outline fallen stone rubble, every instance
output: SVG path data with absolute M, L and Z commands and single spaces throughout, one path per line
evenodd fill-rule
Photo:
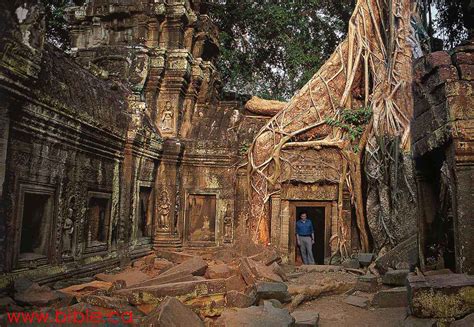
M 129 314 L 135 324 L 144 326 L 317 326 L 320 313 L 299 309 L 303 303 L 327 295 L 346 294 L 345 304 L 362 308 L 410 307 L 412 315 L 405 321 L 405 326 L 415 326 L 421 321 L 430 323 L 435 318 L 447 318 L 449 322 L 457 319 L 458 325 L 473 320 L 469 315 L 474 310 L 468 296 L 472 296 L 472 278 L 442 272 L 423 275 L 410 273 L 405 269 L 388 269 L 383 276 L 373 274 L 370 268 L 372 256 L 368 255 L 361 256 L 363 263 L 355 264 L 358 259 L 344 265 L 315 265 L 301 266 L 291 271 L 281 265 L 281 259 L 274 250 L 266 250 L 251 256 L 234 256 L 221 261 L 206 255 L 178 253 L 159 253 L 139 259 L 126 268 L 98 274 L 91 278 L 76 279 L 77 285 L 73 280 L 55 283 L 53 288 L 24 279 L 16 280 L 7 296 L 0 297 L 0 315 L 10 311 L 60 310 L 93 311 L 106 313 L 111 311 Z M 438 306 L 441 299 L 462 300 L 460 306 Z M 304 277 L 309 274 L 328 276 L 309 280 Z M 345 280 L 333 276 L 346 276 Z M 307 282 L 296 281 L 300 277 Z

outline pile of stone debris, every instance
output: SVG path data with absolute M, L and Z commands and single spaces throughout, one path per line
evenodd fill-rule
M 291 313 L 283 306 L 292 302 L 292 298 L 285 283 L 287 277 L 281 265 L 281 259 L 276 251 L 267 250 L 253 256 L 234 258 L 226 263 L 213 259 L 204 260 L 202 256 L 188 254 L 177 252 L 166 252 L 150 255 L 134 262 L 127 268 L 98 274 L 93 277 L 58 282 L 51 287 L 43 286 L 23 278 L 16 279 L 8 295 L 0 298 L 0 319 L 5 319 L 6 312 L 101 312 L 105 315 L 109 312 L 130 313 L 134 324 L 146 326 L 239 326 L 247 324 L 254 326 L 294 326 L 296 322 L 303 321 L 308 325 L 317 326 L 318 314 Z
M 125 268 L 97 274 L 93 277 L 61 281 L 49 287 L 22 278 L 16 279 L 8 295 L 0 298 L 0 322 L 5 320 L 5 312 L 69 312 L 99 312 L 106 316 L 112 312 L 126 315 L 134 325 L 145 326 L 317 326 L 320 315 L 316 312 L 298 308 L 301 304 L 324 295 L 346 294 L 345 302 L 358 307 L 367 308 L 408 307 L 412 312 L 405 322 L 405 326 L 433 326 L 439 321 L 449 322 L 465 317 L 472 311 L 474 304 L 472 300 L 474 280 L 469 276 L 453 274 L 429 275 L 414 274 L 405 269 L 389 269 L 382 275 L 368 268 L 374 260 L 373 256 L 359 256 L 358 264 L 289 267 L 281 264 L 281 259 L 276 250 L 264 249 L 253 255 L 228 255 L 229 251 L 221 253 L 190 253 L 161 251 L 137 260 Z

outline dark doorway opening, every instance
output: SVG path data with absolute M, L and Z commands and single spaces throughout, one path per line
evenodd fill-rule
M 139 212 L 138 219 L 137 238 L 139 239 L 145 237 L 151 237 L 151 229 L 150 231 L 151 223 L 150 215 L 151 211 L 151 188 L 147 187 L 140 187 L 139 198 Z
M 306 212 L 308 219 L 312 222 L 314 230 L 315 242 L 312 249 L 314 258 L 316 264 L 324 264 L 325 252 L 325 207 L 311 206 L 296 206 L 296 221 L 298 221 L 302 212 Z M 297 256 L 301 256 L 298 248 L 296 252 Z M 296 258 L 296 261 L 302 262 L 301 258 Z
M 23 211 L 21 235 L 20 254 L 33 253 L 40 255 L 47 255 L 49 237 L 48 232 L 49 231 L 48 224 L 48 213 L 50 196 L 48 195 L 29 193 L 25 193 L 24 198 L 24 206 Z

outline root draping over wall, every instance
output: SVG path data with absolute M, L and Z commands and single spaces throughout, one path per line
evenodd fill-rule
M 337 148 L 341 153 L 341 174 L 339 182 L 339 206 L 342 206 L 342 191 L 345 186 L 349 190 L 356 213 L 356 219 L 363 252 L 369 250 L 369 232 L 367 228 L 362 182 L 367 162 L 385 163 L 377 161 L 386 148 L 379 140 L 396 140 L 399 154 L 410 150 L 410 134 L 409 123 L 412 116 L 412 51 L 417 42 L 413 37 L 410 20 L 416 9 L 416 4 L 406 0 L 358 0 L 351 18 L 347 37 L 336 49 L 329 59 L 303 88 L 258 133 L 248 152 L 248 164 L 251 217 L 248 221 L 249 227 L 253 232 L 255 241 L 265 243 L 269 242 L 269 226 L 266 203 L 272 194 L 277 193 L 292 167 L 290 155 L 295 149 L 315 149 L 321 151 L 327 148 Z M 343 112 L 349 110 L 355 111 L 368 107 L 373 115 L 357 136 L 337 122 L 341 121 Z M 338 234 L 332 236 L 332 241 L 338 242 L 338 250 L 342 256 L 347 255 L 348 249 L 346 236 L 347 229 L 342 218 L 342 210 L 338 210 Z M 381 174 L 373 177 L 382 180 L 391 172 L 383 172 L 387 166 L 381 168 Z

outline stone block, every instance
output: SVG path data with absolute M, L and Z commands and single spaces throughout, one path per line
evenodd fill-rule
M 239 274 L 240 275 L 235 275 L 230 277 L 226 279 L 226 287 L 227 291 L 234 290 L 239 291 L 243 291 L 246 289 L 247 285 L 241 275 Z
M 275 299 L 271 299 L 265 300 L 261 299 L 258 304 L 259 306 L 266 305 L 266 303 L 268 303 L 272 305 L 276 308 L 283 308 L 283 305 L 279 300 Z
M 412 316 L 408 316 L 404 321 L 403 323 L 403 327 L 436 327 L 437 325 L 437 320 L 435 319 L 423 319 Z
M 405 307 L 408 305 L 407 292 L 407 287 L 399 287 L 377 292 L 372 300 L 372 306 L 382 308 L 401 307 Z
M 445 275 L 423 276 L 412 275 L 408 276 L 408 281 L 409 301 L 411 313 L 415 316 L 421 318 L 430 318 L 455 319 L 460 318 L 470 313 L 474 312 L 474 276 L 459 274 L 443 274 Z
M 298 271 L 311 272 L 333 272 L 342 271 L 343 267 L 342 266 L 330 265 L 303 265 L 299 267 L 298 266 Z
M 288 291 L 288 287 L 285 283 L 273 282 L 260 282 L 256 284 L 256 292 L 258 300 L 265 299 L 276 299 L 284 303 L 291 301 L 291 297 Z
M 175 283 L 180 282 L 191 281 L 195 280 L 195 276 L 188 274 L 177 272 L 175 273 L 164 275 L 160 275 L 154 278 L 149 279 L 143 282 L 136 284 L 135 284 L 131 287 L 135 287 L 150 286 L 163 284 L 170 283 Z
M 404 263 L 410 266 L 416 265 L 418 259 L 418 255 L 417 236 L 418 235 L 414 234 L 408 238 L 383 255 L 378 257 L 375 261 L 376 268 L 383 273 L 387 272 L 390 268 L 395 269 L 400 266 L 400 263 Z
M 95 275 L 95 278 L 100 281 L 103 281 L 112 283 L 116 281 L 121 280 L 125 281 L 127 287 L 133 286 L 150 279 L 150 276 L 138 270 L 131 270 L 126 270 L 117 274 L 108 274 L 102 273 Z
M 378 280 L 377 276 L 370 274 L 367 275 L 359 276 L 355 285 L 354 288 L 356 291 L 369 292 L 374 292 L 378 290 L 379 288 Z
M 359 262 L 361 266 L 366 267 L 368 267 L 373 260 L 375 256 L 374 253 L 359 253 L 357 257 Z
M 226 278 L 231 277 L 233 273 L 231 269 L 225 264 L 220 264 L 216 265 L 210 266 L 206 269 L 205 277 L 210 279 L 219 278 Z
M 295 327 L 316 327 L 318 326 L 319 318 L 319 313 L 312 311 L 305 311 L 299 310 L 291 313 L 291 315 L 295 320 Z
M 345 303 L 358 307 L 362 308 L 366 308 L 368 306 L 369 300 L 368 298 L 360 296 L 353 295 L 349 295 L 344 301 Z
M 448 66 L 452 64 L 451 58 L 447 51 L 437 51 L 427 54 L 425 57 L 425 66 L 427 71 L 429 71 L 437 67 L 444 66 Z
M 256 302 L 256 298 L 255 293 L 252 292 L 248 295 L 244 293 L 233 290 L 227 292 L 226 297 L 226 307 L 246 308 L 251 306 Z
M 428 93 L 433 94 L 436 90 L 438 86 L 449 81 L 456 80 L 459 78 L 457 70 L 455 66 L 451 65 L 449 66 L 445 66 L 437 67 L 427 78 L 424 82 L 424 86 L 428 92 Z
M 128 305 L 128 303 L 125 299 L 117 297 L 113 297 L 96 295 L 88 295 L 81 298 L 81 302 L 100 307 L 104 308 L 113 309 L 119 311 L 124 307 Z
M 450 327 L 470 327 L 474 326 L 474 313 L 472 313 L 463 318 L 455 321 L 451 323 Z
M 356 269 L 360 268 L 360 264 L 358 259 L 356 258 L 351 258 L 346 260 L 345 259 L 342 263 L 342 266 L 345 268 L 349 268 Z
M 458 66 L 460 73 L 460 78 L 464 80 L 470 81 L 474 80 L 474 63 L 470 63 L 472 64 L 464 64 L 458 65 Z
M 186 274 L 190 274 L 196 276 L 203 276 L 207 270 L 208 266 L 207 262 L 200 257 L 193 257 L 167 270 L 161 274 L 161 276 L 173 274 L 178 273 Z
M 158 299 L 164 298 L 166 296 L 190 296 L 194 298 L 204 296 L 223 295 L 226 291 L 226 279 L 214 279 L 212 280 L 207 280 L 183 282 L 149 286 L 129 288 L 117 291 L 114 294 L 121 296 L 127 297 L 130 303 L 134 305 L 156 303 Z
M 386 285 L 397 286 L 406 286 L 406 280 L 409 273 L 409 270 L 390 270 L 385 273 L 385 274 L 382 279 L 382 283 Z
M 253 260 L 260 262 L 268 266 L 275 262 L 280 264 L 282 260 L 281 257 L 276 250 L 272 249 L 268 249 L 263 251 L 262 251 L 255 255 L 248 257 Z
M 474 53 L 470 52 L 455 52 L 453 55 L 453 61 L 456 65 L 467 64 L 473 64 L 474 62 Z
M 235 310 L 225 310 L 221 316 L 217 321 L 217 326 L 228 326 L 230 327 L 235 326 L 258 327 L 277 326 L 282 327 L 289 326 L 294 326 L 295 320 L 289 313 L 288 310 L 275 308 L 271 303 L 267 302 L 262 306 L 253 306 L 248 308 Z
M 145 326 L 158 326 L 181 327 L 204 327 L 204 323 L 198 316 L 198 315 L 175 298 L 171 297 L 166 297 L 161 304 L 142 321 L 140 325 Z
M 61 294 L 56 291 L 52 291 L 49 287 L 45 286 L 40 286 L 36 283 L 32 283 L 28 288 L 26 284 L 24 284 L 19 287 L 15 286 L 15 288 L 22 290 L 14 294 L 14 299 L 17 303 L 21 305 L 42 307 L 49 306 L 53 304 L 61 301 Z

